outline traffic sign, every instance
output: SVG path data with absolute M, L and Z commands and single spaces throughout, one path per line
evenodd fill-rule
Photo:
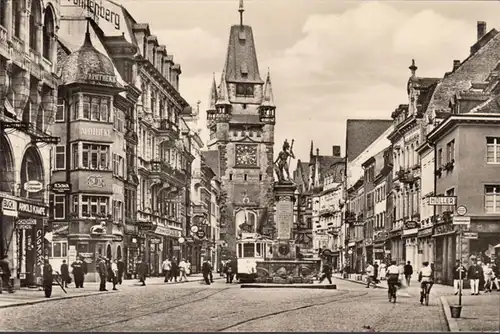
M 463 232 L 463 237 L 466 239 L 478 239 L 478 233 L 476 232 Z
M 428 205 L 441 206 L 447 206 L 456 205 L 456 196 L 431 196 L 433 197 L 428 197 L 427 202 Z
M 459 216 L 464 216 L 467 212 L 467 208 L 463 205 L 461 205 L 457 207 L 456 212 Z
M 470 225 L 471 221 L 471 219 L 470 217 L 460 216 L 454 216 L 453 219 L 453 225 Z

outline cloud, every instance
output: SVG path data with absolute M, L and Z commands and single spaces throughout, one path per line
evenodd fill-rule
M 430 10 L 411 12 L 396 9 L 389 4 L 378 2 L 363 2 L 356 7 L 339 14 L 311 15 L 303 26 L 303 37 L 290 47 L 265 60 L 261 65 L 271 68 L 278 118 L 276 132 L 277 142 L 293 132 L 297 145 L 297 154 L 307 161 L 309 150 L 310 140 L 314 139 L 318 146 L 330 149 L 332 145 L 344 145 L 345 120 L 349 118 L 390 118 L 390 114 L 398 105 L 407 101 L 406 83 L 410 74 L 408 68 L 414 58 L 418 67 L 417 76 L 442 77 L 446 71 L 451 70 L 453 59 L 464 59 L 468 56 L 469 46 L 474 43 L 476 30 L 473 24 L 444 16 Z

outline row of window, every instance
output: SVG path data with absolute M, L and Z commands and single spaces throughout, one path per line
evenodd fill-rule
M 110 170 L 109 160 L 110 146 L 108 145 L 84 143 L 82 142 L 71 143 L 71 154 L 72 156 L 70 169 L 75 169 L 79 168 L 91 170 Z M 57 145 L 55 148 L 54 164 L 55 170 L 66 170 L 66 145 Z M 112 157 L 113 161 L 113 174 L 117 176 L 124 177 L 125 175 L 125 162 L 123 157 L 117 154 L 113 153 Z
M 111 209 L 113 220 L 116 222 L 121 222 L 123 218 L 123 203 L 120 201 L 112 200 L 107 196 L 76 195 L 71 195 L 71 203 L 72 213 L 76 214 L 80 217 L 94 217 L 97 215 L 109 215 L 109 205 L 111 202 Z M 53 199 L 54 207 L 54 219 L 59 220 L 66 219 L 66 195 L 54 195 Z
M 419 146 L 419 142 L 417 140 L 416 142 L 405 146 L 400 149 L 396 149 L 393 156 L 394 160 L 394 172 L 396 172 L 402 168 L 405 169 L 412 167 L 420 163 L 420 157 L 416 151 Z
M 386 198 L 386 186 L 385 184 L 379 187 L 374 190 L 375 203 L 379 203 L 385 200 Z

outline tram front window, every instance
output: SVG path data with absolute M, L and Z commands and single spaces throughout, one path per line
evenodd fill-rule
M 246 243 L 244 244 L 243 245 L 243 257 L 255 257 L 254 251 L 255 253 L 254 243 Z

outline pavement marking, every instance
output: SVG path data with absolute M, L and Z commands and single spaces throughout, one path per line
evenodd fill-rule
M 439 299 L 441 303 L 441 305 L 445 314 L 445 318 L 450 332 L 460 332 L 459 326 L 458 325 L 458 321 L 454 318 L 452 318 L 451 313 L 450 306 L 448 302 L 445 297 L 446 296 L 441 296 Z

